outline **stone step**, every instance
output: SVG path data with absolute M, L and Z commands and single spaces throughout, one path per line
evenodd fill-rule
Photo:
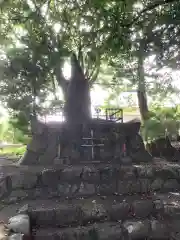
M 170 163 L 165 161 L 161 159 L 157 159 L 156 161 L 151 164 L 130 165 L 110 164 L 92 164 L 69 166 L 51 166 L 47 167 L 38 166 L 34 167 L 24 166 L 17 166 L 13 165 L 7 166 L 0 166 L 0 177 L 2 178 L 1 174 L 12 178 L 12 188 L 31 188 L 35 185 L 41 184 L 46 186 L 53 185 L 56 181 L 56 183 L 60 182 L 58 181 L 70 183 L 76 181 L 91 183 L 93 183 L 98 180 L 105 181 L 112 180 L 116 178 L 123 180 L 123 179 L 136 178 L 149 178 L 176 179 L 180 180 L 180 164 Z
M 62 199 L 65 198 L 88 197 L 96 195 L 104 195 L 108 196 L 116 194 L 117 195 L 129 195 L 153 192 L 159 192 L 180 191 L 180 165 L 170 163 L 162 165 L 159 163 L 156 165 L 133 165 L 129 166 L 111 165 L 96 166 L 91 165 L 82 167 L 83 166 L 66 167 L 63 169 L 47 169 L 39 171 L 33 171 L 23 168 L 7 174 L 0 179 L 0 185 L 1 189 L 0 194 L 0 199 L 5 203 L 15 203 L 24 199 L 44 199 L 58 197 Z
M 96 240 L 117 240 L 122 239 L 126 240 L 133 239 L 131 240 L 146 239 L 158 240 L 167 239 L 171 239 L 171 236 L 177 235 L 179 232 L 173 232 L 172 225 L 165 221 L 159 220 L 150 220 L 146 219 L 142 221 L 126 221 L 122 223 L 116 223 L 112 222 L 100 223 L 90 224 L 86 226 L 79 226 L 75 228 L 70 226 L 67 228 L 53 228 L 41 229 L 35 230 L 33 235 L 35 240 L 39 240 L 43 238 L 44 240 L 55 239 L 78 240 L 91 240 L 89 239 Z
M 62 203 L 55 202 L 50 205 L 47 201 L 47 203 L 39 206 L 31 207 L 30 213 L 31 217 L 36 224 L 41 227 L 56 226 L 62 227 L 72 225 L 76 226 L 80 224 L 84 225 L 91 222 L 110 221 L 124 221 L 129 219 L 134 220 L 149 218 L 149 219 L 156 218 L 167 219 L 169 220 L 176 219 L 180 220 L 180 196 L 173 196 L 162 195 L 158 196 L 155 196 L 148 200 L 146 197 L 139 199 L 137 196 L 136 198 L 130 197 L 125 199 L 116 197 L 103 199 L 97 197 L 95 198 L 74 200 L 72 201 L 65 201 Z
M 59 199 L 53 200 L 46 200 L 24 201 L 20 204 L 16 205 L 16 210 L 11 214 L 13 215 L 20 209 L 25 205 L 28 205 L 28 213 L 32 221 L 33 226 L 38 226 L 44 228 L 51 226 L 52 227 L 54 226 L 63 227 L 71 225 L 76 226 L 81 225 L 85 225 L 90 222 L 111 221 L 140 220 L 147 218 L 151 219 L 154 218 L 171 219 L 171 220 L 175 219 L 180 220 L 180 194 L 174 193 L 170 193 L 168 194 L 158 194 L 150 196 L 129 196 L 125 198 L 122 196 L 118 196 L 104 197 L 96 196 L 86 199 L 76 199 L 60 201 Z M 10 212 L 10 209 L 15 206 L 13 205 L 6 207 L 0 212 L 1 217 L 6 212 Z
M 117 198 L 115 199 L 104 199 L 96 198 L 94 199 L 82 199 L 70 201 L 67 201 L 63 203 L 59 203 L 57 202 L 50 205 L 48 203 L 38 206 L 31 208 L 30 213 L 31 218 L 34 223 L 42 228 L 45 228 L 49 226 L 53 227 L 54 226 L 63 227 L 67 226 L 72 225 L 72 226 L 85 225 L 89 223 L 105 221 L 116 221 L 135 218 L 139 219 L 143 219 L 152 215 L 156 215 L 154 203 L 152 200 L 137 200 L 133 201 L 133 199 L 121 200 Z
M 77 184 L 77 183 L 68 184 L 68 183 L 54 185 L 54 188 L 48 187 L 41 187 L 30 189 L 16 189 L 9 191 L 8 195 L 7 195 L 0 200 L 2 204 L 6 205 L 14 203 L 15 204 L 24 200 L 33 200 L 37 199 L 41 200 L 58 198 L 62 200 L 65 199 L 74 199 L 82 197 L 87 198 L 95 196 L 122 196 L 127 197 L 130 195 L 137 195 L 141 196 L 142 194 L 151 195 L 154 193 L 167 193 L 171 191 L 174 192 L 179 192 L 180 188 L 178 186 L 178 182 L 174 179 L 169 179 L 165 181 L 161 179 L 156 179 L 151 181 L 147 179 L 141 179 L 132 181 L 134 180 L 119 181 L 115 183 L 107 182 L 109 183 L 99 184 L 97 185 L 82 183 Z

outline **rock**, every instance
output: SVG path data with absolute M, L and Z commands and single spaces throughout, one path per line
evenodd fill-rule
M 83 212 L 81 208 L 81 207 L 70 206 L 70 205 L 67 207 L 63 207 L 62 205 L 61 209 L 59 208 L 55 210 L 55 219 L 59 226 L 67 225 L 72 224 L 77 222 L 81 222 L 82 219 L 83 221 Z M 50 224 L 52 224 L 51 221 Z
M 92 225 L 86 226 L 79 226 L 76 228 L 59 228 L 43 229 L 37 230 L 35 237 L 36 240 L 45 239 L 50 239 L 54 240 L 55 239 L 78 240 L 82 239 L 83 240 L 116 240 L 123 239 L 128 240 L 128 234 L 126 229 L 122 229 L 121 225 L 116 223 L 109 223 L 105 222 L 107 223 L 97 223 Z
M 152 233 L 150 237 L 152 237 L 152 239 L 169 239 L 170 233 L 170 229 L 169 229 L 167 224 L 165 222 L 161 221 L 153 220 L 152 222 L 151 220 L 151 225 Z
M 117 167 L 107 166 L 109 167 L 99 168 L 99 172 L 100 178 L 101 183 L 107 183 L 111 181 L 112 183 L 115 179 L 116 182 L 117 177 L 119 174 L 119 169 Z
M 141 178 L 143 179 L 139 179 L 140 185 L 140 190 L 141 188 L 140 192 L 143 193 L 148 193 L 150 190 L 151 183 L 149 179 L 145 179 Z
M 36 186 L 37 182 L 37 178 L 36 174 L 31 173 L 27 172 L 29 173 L 25 172 L 27 173 L 20 173 L 17 175 L 13 175 L 11 176 L 12 184 L 12 188 L 14 189 L 21 188 L 26 189 L 30 189 Z
M 113 183 L 108 183 L 110 184 L 106 183 L 97 185 L 97 193 L 101 195 L 111 195 L 116 192 L 116 183 L 112 182 Z
M 170 141 L 168 137 L 162 137 L 164 138 L 160 138 L 153 141 L 147 145 L 148 150 L 153 157 L 163 157 L 170 161 L 176 162 L 180 160 L 180 154 L 177 150 L 177 149 L 172 146 Z
M 133 213 L 135 217 L 140 218 L 145 218 L 149 216 L 153 213 L 154 206 L 153 201 L 149 200 L 146 200 L 142 201 L 137 201 L 133 202 L 132 206 L 133 210 Z
M 95 194 L 95 186 L 93 184 L 83 183 L 79 182 L 81 183 L 67 184 L 69 183 L 60 184 L 56 187 L 55 192 L 54 191 L 55 196 L 64 196 L 68 197 L 77 196 L 89 196 Z
M 155 213 L 158 214 L 162 215 L 163 217 L 164 215 L 164 204 L 163 200 L 159 199 L 156 199 L 154 202 Z
M 28 214 L 29 210 L 29 206 L 30 205 L 26 204 L 18 210 L 18 214 Z
M 27 192 L 23 190 L 19 190 L 21 189 L 13 191 L 9 194 L 9 196 L 3 200 L 4 203 L 13 204 L 11 203 L 16 203 L 20 200 L 26 199 L 28 196 Z
M 133 194 L 137 194 L 142 192 L 141 189 L 141 182 L 137 180 L 135 181 L 131 181 L 131 183 L 130 192 L 128 193 Z
M 144 239 L 148 237 L 150 233 L 151 225 L 150 226 L 150 221 L 146 220 L 144 221 L 127 221 L 124 223 L 124 227 L 128 230 L 129 235 L 132 240 L 135 239 Z
M 152 157 L 145 149 L 145 147 L 142 138 L 139 134 L 136 134 L 132 136 L 127 138 L 127 146 L 129 154 L 131 157 L 133 161 L 133 162 L 137 163 L 146 162 L 150 162 L 152 161 Z
M 23 234 L 19 233 L 15 234 L 13 234 L 7 238 L 10 240 L 23 240 L 24 239 Z
M 137 134 L 133 136 L 129 139 L 127 140 L 129 140 L 130 148 L 132 152 L 137 152 L 139 150 L 145 150 L 145 148 L 142 137 L 138 134 Z
M 26 235 L 30 235 L 30 220 L 28 215 L 24 214 L 20 214 L 18 215 L 17 215 L 9 219 L 8 226 L 9 229 L 12 230 L 17 233 L 22 233 Z
M 89 166 L 85 166 L 83 169 L 83 173 L 81 177 L 83 181 L 87 181 L 89 183 L 95 183 L 100 180 L 100 176 L 99 172 L 97 168 L 93 166 L 87 167 Z
M 121 158 L 121 163 L 124 164 L 131 164 L 132 162 L 132 158 L 128 156 Z
M 77 181 L 79 180 L 80 182 L 81 176 L 82 176 L 84 172 L 84 168 L 82 167 L 77 167 L 73 166 L 75 167 L 69 167 L 64 169 L 61 174 L 61 180 L 64 182 L 71 182 Z
M 75 194 L 82 196 L 89 196 L 95 194 L 95 188 L 94 184 L 83 183 L 82 182 L 78 188 L 77 186 L 77 184 L 73 190 L 72 188 L 72 193 Z
M 48 208 L 43 208 L 43 205 L 42 207 L 36 210 L 32 210 L 31 215 L 32 222 L 34 219 L 35 221 L 39 227 L 48 227 L 48 225 L 53 224 L 51 225 L 56 225 L 56 221 L 55 210 L 50 207 L 51 208 L 46 207 Z
M 179 162 L 180 160 L 180 153 L 177 149 L 175 152 L 174 150 L 174 155 L 172 159 L 173 162 Z
M 137 172 L 135 167 L 131 165 L 132 166 L 126 166 L 122 165 L 119 171 L 119 178 L 123 180 L 128 179 L 133 180 L 131 179 L 136 179 L 137 176 Z
M 125 219 L 128 217 L 130 210 L 130 205 L 128 203 L 124 202 L 117 204 L 113 204 L 110 210 L 109 211 L 110 219 L 114 221 Z
M 153 166 L 145 165 L 136 165 L 137 177 L 140 178 L 153 178 L 154 176 L 154 170 Z
M 140 151 L 135 152 L 131 154 L 131 159 L 132 157 L 133 162 L 138 163 L 146 162 L 147 163 L 152 161 L 152 157 L 148 152 L 144 150 L 145 151 L 138 150 Z
M 164 209 L 164 215 L 168 217 L 168 218 L 175 219 L 180 219 L 180 208 L 179 204 L 175 205 L 177 204 L 165 204 Z
M 168 179 L 172 179 L 177 178 L 177 174 L 175 170 L 176 169 L 172 169 L 174 168 L 167 166 L 169 167 L 165 166 L 161 167 L 163 168 L 156 169 L 155 173 L 155 177 L 160 178 L 164 180 Z
M 154 180 L 151 184 L 151 190 L 153 191 L 157 191 L 161 189 L 163 185 L 164 181 L 162 179 L 158 178 Z
M 133 191 L 134 193 L 136 189 L 136 193 L 140 191 L 140 187 L 139 182 L 133 184 L 133 182 L 131 181 L 118 181 L 118 185 L 117 190 L 118 194 L 122 195 L 125 194 L 132 194 L 132 190 L 135 190 Z M 134 188 L 131 187 L 133 186 Z M 136 188 L 135 186 L 136 184 Z
M 56 187 L 56 185 L 60 182 L 60 178 L 62 170 L 50 169 L 46 169 L 42 171 L 41 179 L 42 181 L 43 186 L 52 187 Z
M 0 199 L 6 197 L 11 193 L 12 189 L 12 183 L 11 178 L 7 176 L 4 176 L 0 178 Z
M 21 157 L 18 162 L 18 165 L 29 165 L 27 166 L 32 165 L 38 165 L 39 161 L 38 162 L 40 155 L 40 153 L 36 152 L 34 152 L 30 150 L 27 149 L 26 154 L 25 152 L 24 156 Z
M 166 181 L 163 186 L 163 190 L 170 191 L 176 191 L 180 189 L 180 185 L 177 181 L 176 179 L 170 179 Z
M 171 232 L 175 232 L 173 233 L 177 232 L 175 233 L 180 232 L 179 228 L 180 224 L 180 220 L 175 218 L 176 219 L 173 219 L 171 218 L 170 226 Z
M 176 232 L 178 233 L 172 233 L 171 235 L 171 239 L 178 240 L 180 240 L 180 232 Z
M 97 225 L 97 231 L 98 233 L 97 237 L 93 238 L 90 235 L 89 237 L 88 239 L 92 239 L 107 240 L 113 240 L 124 239 L 125 233 L 125 229 L 123 232 L 122 228 L 115 223 L 110 224 L 106 223 L 105 223 L 103 228 L 102 229 L 101 224 Z M 89 231 L 89 236 L 90 234 L 90 233 Z

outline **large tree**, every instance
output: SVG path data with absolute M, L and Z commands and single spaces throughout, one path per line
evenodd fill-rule
M 10 0 L 5 0 L 2 5 L 2 12 L 1 17 L 6 26 L 6 36 L 10 37 L 13 49 L 6 46 L 7 60 L 3 82 L 2 89 L 7 95 L 8 90 L 14 92 L 16 100 L 20 100 L 19 96 L 25 97 L 32 107 L 32 111 L 35 115 L 36 103 L 37 98 L 45 98 L 48 91 L 55 91 L 56 82 L 62 88 L 65 100 L 67 97 L 68 82 L 63 75 L 63 62 L 73 54 L 78 61 L 77 68 L 85 80 L 91 85 L 97 78 L 102 58 L 109 59 L 114 57 L 123 56 L 122 53 L 129 53 L 125 56 L 135 55 L 138 65 L 137 70 L 139 106 L 144 119 L 147 114 L 148 110 L 147 106 L 143 64 L 146 55 L 152 48 L 157 50 L 157 43 L 150 33 L 154 33 L 158 26 L 158 31 L 162 31 L 162 20 L 164 15 L 164 9 L 168 9 L 170 3 L 178 2 L 169 0 L 157 0 L 152 3 L 148 1 L 115 1 L 111 2 L 108 0 L 86 2 L 88 1 L 75 1 L 73 0 L 66 2 L 62 0 L 57 2 L 53 0 L 47 1 L 34 0 L 30 1 Z M 86 105 L 84 109 L 88 108 L 89 102 L 87 98 Z M 132 42 L 133 33 L 135 33 L 135 41 Z M 137 10 L 137 2 L 142 9 Z M 158 53 L 162 49 L 159 46 Z M 17 48 L 17 43 L 21 46 Z M 155 15 L 155 20 L 152 19 Z M 7 102 L 10 102 L 8 97 Z
M 99 41 L 100 33 L 98 33 L 98 22 L 95 30 L 89 20 L 92 20 L 92 12 L 88 12 L 88 8 L 84 4 L 76 5 L 73 1 L 66 3 L 61 0 L 58 4 L 53 1 L 49 1 L 42 3 L 42 1 L 23 2 L 17 1 L 6 1 L 3 10 L 9 10 L 2 14 L 5 19 L 9 18 L 6 24 L 13 27 L 5 34 L 14 35 L 12 41 L 16 42 L 12 48 L 6 49 L 7 59 L 5 66 L 2 87 L 2 93 L 10 98 L 7 93 L 15 94 L 16 101 L 10 102 L 10 99 L 8 99 L 9 106 L 14 109 L 18 107 L 14 104 L 19 100 L 17 94 L 21 95 L 23 99 L 25 98 L 32 106 L 33 111 L 35 114 L 35 100 L 45 95 L 45 88 L 55 91 L 56 81 L 62 89 L 66 101 L 69 83 L 63 74 L 63 69 L 64 61 L 72 55 L 75 56 L 78 62 L 78 67 L 74 65 L 73 68 L 77 67 L 76 71 L 72 71 L 72 75 L 77 73 L 78 68 L 81 73 L 81 77 L 90 84 L 95 80 L 98 74 L 100 63 L 102 41 Z M 17 48 L 17 42 L 22 45 Z M 95 35 L 91 32 L 96 30 Z M 89 101 L 85 101 L 89 106 Z M 76 76 L 71 76 L 72 79 Z
M 115 89 L 116 95 L 120 88 L 124 90 L 125 81 L 128 88 L 127 90 L 133 90 L 136 86 L 139 108 L 141 114 L 142 120 L 146 120 L 149 116 L 148 111 L 147 92 L 151 94 L 157 94 L 163 91 L 165 93 L 178 90 L 172 86 L 171 77 L 170 75 L 163 76 L 158 70 L 166 67 L 170 67 L 177 70 L 179 64 L 178 57 L 178 50 L 177 48 L 179 40 L 179 31 L 177 22 L 179 17 L 179 1 L 156 1 L 152 4 L 147 1 L 143 2 L 139 2 L 138 9 L 142 8 L 142 10 L 137 11 L 134 4 L 133 16 L 134 14 L 134 22 L 129 22 L 129 50 L 124 54 L 121 52 L 116 52 L 116 55 L 111 57 L 107 57 L 109 64 L 111 64 L 115 71 L 112 75 L 113 82 L 117 84 L 117 88 Z M 145 62 L 151 55 L 155 55 L 154 61 L 151 65 L 152 70 L 145 68 Z M 122 83 L 122 87 L 118 87 Z

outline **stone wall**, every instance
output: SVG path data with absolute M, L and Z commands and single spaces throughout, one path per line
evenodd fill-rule
M 18 172 L 10 176 L 4 176 L 1 180 L 1 193 L 0 191 L 1 201 L 5 204 L 14 203 L 24 199 L 49 199 L 54 197 L 67 198 L 82 196 L 87 197 L 95 195 L 110 195 L 115 194 L 119 195 L 143 194 L 143 193 L 147 194 L 154 191 L 158 192 L 175 191 L 180 190 L 180 166 L 164 166 L 158 167 L 156 164 L 151 166 L 147 165 L 118 166 L 106 165 L 90 165 L 88 166 L 77 166 L 60 169 L 48 169 L 33 173 L 33 168 L 29 168 L 29 170 Z M 6 183 L 8 178 L 8 184 Z
M 147 162 L 152 160 L 152 158 L 146 151 L 141 136 L 139 135 L 140 123 L 141 122 L 118 123 L 102 120 L 93 120 L 85 124 L 77 125 L 69 125 L 65 123 L 49 123 L 48 125 L 38 122 L 32 126 L 32 131 L 33 135 L 31 143 L 27 147 L 27 151 L 19 163 L 22 165 L 49 165 L 55 162 L 60 164 L 64 163 L 69 164 L 78 163 L 82 161 L 88 161 L 97 160 L 103 162 L 108 162 L 110 158 L 112 163 L 114 161 L 120 162 L 125 155 L 130 157 L 132 162 Z M 92 145 L 92 137 L 93 139 L 93 144 L 97 145 L 93 149 L 94 156 L 92 156 L 92 147 L 86 145 Z M 126 152 L 124 155 L 124 145 L 127 145 Z M 93 137 L 91 132 L 91 131 L 93 131 Z M 83 138 L 89 138 L 89 140 L 85 139 Z M 59 152 L 59 146 L 60 148 L 60 155 Z
M 49 239 L 86 240 L 93 239 L 104 240 L 117 239 L 121 238 L 125 239 L 179 239 L 180 230 L 179 229 L 180 197 L 179 193 L 180 189 L 180 165 L 159 161 L 157 160 L 150 165 L 145 164 L 140 165 L 122 166 L 115 164 L 80 165 L 72 167 L 39 169 L 31 167 L 25 168 L 21 167 L 15 167 L 10 172 L 4 167 L 5 176 L 1 180 L 1 186 L 5 185 L 1 189 L 1 205 L 4 211 L 11 206 L 17 206 L 18 215 L 29 228 L 29 235 L 33 235 L 34 239 L 38 239 L 42 238 Z M 9 228 L 13 228 L 13 219 L 10 219 Z M 16 225 L 16 232 L 22 233 Z M 9 191 L 5 189 L 9 186 Z M 29 218 L 29 224 L 26 222 Z M 25 205 L 27 207 L 20 208 Z
M 149 143 L 148 143 L 146 147 L 150 154 L 154 157 L 161 157 L 171 161 L 178 162 L 180 161 L 180 152 L 178 148 L 176 149 L 171 143 L 169 138 L 167 137 L 165 138 L 160 138 L 153 141 Z

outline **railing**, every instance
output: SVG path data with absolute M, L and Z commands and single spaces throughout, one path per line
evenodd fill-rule
M 117 122 L 123 122 L 123 109 L 117 108 L 106 108 L 96 107 L 92 107 L 92 118 L 95 119 L 100 119 L 109 120 Z M 63 104 L 62 106 L 49 109 L 50 110 L 45 109 L 45 111 L 42 111 L 42 113 L 40 117 L 42 119 L 46 122 L 51 120 L 54 121 L 58 121 L 62 122 L 65 121 L 64 108 Z
M 98 107 L 98 109 L 96 106 L 95 110 L 95 114 L 93 114 L 93 118 L 100 118 L 113 121 L 118 122 L 123 122 L 123 109 L 117 108 L 104 108 L 106 109 L 102 108 Z
M 113 108 L 107 108 L 106 111 L 106 120 L 115 120 L 117 122 L 121 121 L 122 123 L 123 121 L 123 109 Z

